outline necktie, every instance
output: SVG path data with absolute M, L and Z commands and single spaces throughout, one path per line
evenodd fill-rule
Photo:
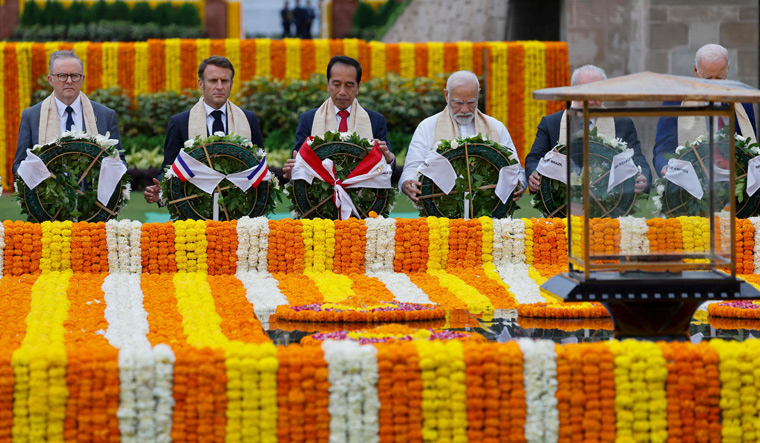
M 211 112 L 211 115 L 215 118 L 212 127 L 212 135 L 217 132 L 221 132 L 226 134 L 222 120 L 222 113 L 219 109 Z
M 346 110 L 342 110 L 338 112 L 338 114 L 341 118 L 339 125 L 339 132 L 348 132 L 347 121 L 348 115 L 349 117 L 349 112 Z
M 65 110 L 68 114 L 68 116 L 66 122 L 66 131 L 71 131 L 74 125 L 74 121 L 72 116 L 73 110 L 72 106 L 67 106 Z

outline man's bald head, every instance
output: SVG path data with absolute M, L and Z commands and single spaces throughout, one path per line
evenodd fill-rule
M 699 49 L 696 53 L 694 67 L 695 76 L 699 78 L 708 79 L 724 80 L 727 78 L 729 63 L 728 53 L 725 47 L 715 44 L 707 44 Z

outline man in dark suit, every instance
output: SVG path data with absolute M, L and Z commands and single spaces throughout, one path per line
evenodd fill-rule
M 655 144 L 653 150 L 653 162 L 655 169 L 660 176 L 664 176 L 668 161 L 664 155 L 674 153 L 677 147 L 688 141 L 693 142 L 695 137 L 707 133 L 706 117 L 694 117 L 702 120 L 687 120 L 688 122 L 695 123 L 695 127 L 688 136 L 683 127 L 679 132 L 679 117 L 662 117 L 658 120 Z M 729 60 L 726 48 L 715 44 L 708 44 L 698 50 L 695 57 L 695 62 L 693 66 L 695 77 L 710 80 L 725 80 L 728 74 Z M 740 107 L 736 107 L 735 118 L 737 123 L 736 128 L 737 132 L 745 137 L 752 137 L 756 142 L 756 125 L 753 107 L 750 103 L 742 103 Z M 663 106 L 681 106 L 682 102 L 663 102 Z M 718 120 L 718 129 L 728 122 Z
M 256 146 L 263 148 L 264 144 L 256 114 L 251 111 L 241 109 L 229 101 L 234 75 L 234 67 L 227 58 L 219 56 L 212 56 L 201 62 L 198 72 L 198 85 L 203 94 L 201 100 L 190 110 L 172 116 L 169 121 L 164 149 L 164 158 L 161 170 L 164 170 L 172 164 L 187 140 L 193 139 L 198 135 L 205 137 L 220 132 L 225 134 L 234 133 L 248 138 Z M 153 185 L 146 187 L 144 198 L 150 203 L 158 202 L 160 189 L 158 178 L 154 178 Z
M 299 117 L 299 124 L 297 129 L 293 157 L 310 135 L 322 136 L 326 131 L 355 132 L 366 139 L 375 139 L 387 162 L 395 166 L 395 157 L 390 150 L 390 144 L 387 139 L 387 130 L 386 121 L 383 115 L 374 111 L 362 108 L 356 99 L 360 86 L 362 71 L 360 64 L 354 59 L 346 56 L 334 56 L 327 65 L 327 87 L 330 97 L 319 107 L 303 113 Z M 283 168 L 284 177 L 289 178 L 292 167 L 295 163 L 295 159 L 288 159 Z
M 111 139 L 119 139 L 116 113 L 112 109 L 88 99 L 81 91 L 84 78 L 82 62 L 73 51 L 56 51 L 50 56 L 48 80 L 53 88 L 53 93 L 43 101 L 23 111 L 20 124 L 16 151 L 12 170 L 15 175 L 18 168 L 27 155 L 27 149 L 31 149 L 36 144 L 50 143 L 64 131 L 77 131 L 104 135 L 108 132 Z M 121 144 L 115 146 L 121 151 Z M 125 155 L 121 152 L 122 161 Z
M 540 186 L 541 176 L 536 170 L 541 159 L 562 140 L 564 141 L 564 134 L 560 134 L 560 127 L 566 111 L 560 111 L 542 118 L 537 129 L 536 137 L 530 151 L 525 160 L 525 166 L 530 192 L 536 193 Z M 626 142 L 628 147 L 634 151 L 633 160 L 635 164 L 641 168 L 641 173 L 636 178 L 635 193 L 647 192 L 652 180 L 651 171 L 648 163 L 642 153 L 635 126 L 630 118 L 623 118 L 615 117 L 614 122 L 614 136 Z M 574 71 L 571 78 L 571 85 L 575 86 L 607 79 L 604 71 L 596 66 L 586 65 Z M 602 102 L 589 102 L 589 107 L 602 107 Z M 610 138 L 613 134 L 604 134 Z M 580 106 L 575 102 L 572 106 Z

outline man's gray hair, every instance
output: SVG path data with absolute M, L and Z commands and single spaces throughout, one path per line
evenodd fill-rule
M 588 64 L 578 68 L 574 70 L 571 76 L 571 86 L 577 86 L 579 79 L 582 75 L 588 75 L 595 74 L 599 76 L 604 80 L 608 79 L 604 70 L 596 66 Z
M 76 55 L 74 51 L 70 50 L 60 50 L 52 53 L 49 60 L 49 74 L 52 74 L 52 68 L 56 60 L 61 59 L 72 58 L 77 60 L 82 68 L 84 73 L 83 63 L 81 59 Z
M 698 49 L 695 55 L 695 65 L 699 71 L 700 66 L 700 62 L 705 61 L 713 61 L 711 62 L 725 61 L 726 65 L 726 69 L 728 69 L 730 62 L 727 49 L 721 45 L 715 44 L 707 44 Z
M 465 70 L 457 71 L 450 75 L 447 81 L 446 89 L 449 93 L 455 88 L 463 85 L 470 84 L 474 84 L 478 86 L 478 89 L 480 89 L 479 81 L 477 76 L 473 72 Z

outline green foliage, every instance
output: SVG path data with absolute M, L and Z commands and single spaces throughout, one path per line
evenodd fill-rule
M 352 32 L 357 32 L 363 29 L 371 27 L 373 23 L 376 18 L 374 9 L 368 3 L 361 1 L 357 4 L 357 8 L 353 18 Z
M 88 22 L 92 23 L 96 23 L 107 18 L 109 12 L 109 8 L 105 0 L 99 0 L 89 8 L 88 16 L 89 16 Z
M 37 5 L 35 1 L 31 0 L 27 0 L 24 5 L 24 10 L 22 15 L 20 19 L 20 24 L 23 26 L 29 26 L 34 25 L 39 23 L 42 18 L 40 9 Z
M 109 4 L 109 10 L 108 12 L 109 20 L 114 21 L 119 21 L 128 20 L 131 14 L 129 7 L 123 0 L 118 0 Z
M 152 21 L 152 10 L 147 2 L 137 2 L 132 9 L 130 15 L 132 22 L 138 24 L 144 24 Z
M 16 41 L 117 41 L 143 41 L 154 38 L 202 38 L 204 34 L 197 8 L 191 3 L 184 3 L 177 9 L 167 2 L 160 3 L 154 12 L 146 1 L 137 2 L 132 11 L 124 0 L 108 3 L 104 0 L 100 0 L 88 7 L 82 0 L 74 0 L 67 10 L 59 0 L 48 0 L 41 10 L 34 1 L 28 1 L 21 19 L 21 25 L 16 28 L 10 39 Z
M 200 16 L 197 8 L 193 4 L 189 3 L 184 3 L 175 10 L 175 15 L 174 24 L 181 26 L 201 26 L 201 21 Z
M 173 91 L 166 91 L 154 93 L 140 94 L 136 100 L 136 111 L 133 113 L 134 119 L 125 126 L 124 132 L 128 135 L 144 134 L 165 135 L 166 129 L 168 125 L 169 118 L 173 115 L 191 108 L 198 100 L 200 93 L 196 90 L 188 90 L 180 94 Z
M 160 2 L 153 11 L 153 21 L 157 23 L 162 26 L 169 25 L 174 16 L 174 9 L 170 2 Z
M 127 115 L 131 106 L 131 101 L 129 96 L 118 86 L 114 86 L 106 89 L 97 89 L 87 96 L 92 100 L 102 104 L 114 110 L 117 115 Z

